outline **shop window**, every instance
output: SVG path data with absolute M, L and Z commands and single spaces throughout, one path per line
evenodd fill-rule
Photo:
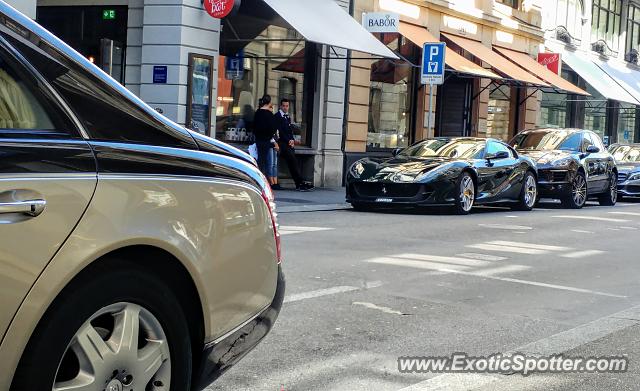
M 634 142 L 635 131 L 636 125 L 637 106 L 629 104 L 624 103 L 620 103 L 617 125 L 617 142 L 626 144 Z
M 367 147 L 371 149 L 387 149 L 405 147 L 410 144 L 412 121 L 412 115 L 415 91 L 414 90 L 416 74 L 410 64 L 402 60 L 395 61 L 383 59 L 375 62 L 371 65 L 369 100 L 368 130 Z M 379 38 L 393 50 L 400 51 L 405 57 L 412 58 L 416 57 L 416 47 L 397 34 L 384 34 Z
M 515 9 L 518 9 L 519 4 L 519 0 L 497 0 L 498 2 L 506 5 L 511 7 Z
M 591 86 L 587 85 L 586 91 L 592 96 L 585 101 L 585 109 L 584 107 L 585 119 L 584 128 L 592 131 L 602 137 L 606 134 L 606 111 L 608 103 L 607 99 Z
M 618 51 L 621 22 L 622 0 L 593 0 L 592 19 L 592 42 L 600 41 L 604 41 L 611 50 Z
M 510 129 L 509 125 L 510 121 L 511 89 L 509 86 L 503 85 L 501 87 L 495 88 L 490 92 L 488 105 L 487 128 L 487 137 L 507 141 L 510 137 Z
M 628 8 L 627 31 L 627 35 L 626 50 L 627 54 L 628 54 L 635 50 L 636 52 L 640 51 L 640 5 L 630 3 Z M 632 59 L 628 56 L 626 56 L 628 60 Z M 637 53 L 636 58 L 637 60 Z
M 259 20 L 243 14 L 228 22 L 231 27 L 223 28 L 223 31 L 235 31 L 232 26 L 250 26 L 240 32 L 244 36 L 238 37 L 232 34 L 223 34 L 219 67 L 216 109 L 216 138 L 228 142 L 246 144 L 253 142 L 253 124 L 254 114 L 258 107 L 258 100 L 265 94 L 271 95 L 274 106 L 274 111 L 278 110 L 278 103 L 283 97 L 291 101 L 291 115 L 297 144 L 309 146 L 311 139 L 310 135 L 311 115 L 314 91 L 316 56 L 314 45 L 308 43 L 293 29 L 275 25 L 268 25 L 266 20 Z

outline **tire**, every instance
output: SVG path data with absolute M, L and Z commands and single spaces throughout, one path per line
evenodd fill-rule
M 455 196 L 454 213 L 460 215 L 468 215 L 472 209 L 475 202 L 475 182 L 469 173 L 465 171 L 460 176 L 456 182 L 455 192 L 456 192 Z
M 523 179 L 523 184 L 522 189 L 520 193 L 518 201 L 513 207 L 514 210 L 527 211 L 531 211 L 539 200 L 538 195 L 537 182 L 534 174 L 527 170 Z
M 574 177 L 571 183 L 571 187 L 569 192 L 561 200 L 563 207 L 573 209 L 581 209 L 586 203 L 588 196 L 588 185 L 585 174 L 581 171 L 578 171 Z
M 11 391 L 56 390 L 55 383 L 67 381 L 85 382 L 89 379 L 96 382 L 96 389 L 119 389 L 117 383 L 139 390 L 189 390 L 191 385 L 192 357 L 191 340 L 185 317 L 178 300 L 171 292 L 169 286 L 146 270 L 123 262 L 107 261 L 105 265 L 100 265 L 70 284 L 48 309 L 36 328 L 21 359 L 12 384 Z M 80 365 L 94 377 L 78 376 Z M 136 340 L 135 348 L 127 349 L 127 341 Z M 138 339 L 135 327 L 130 328 L 126 325 L 138 326 Z M 128 351 L 129 362 L 125 356 Z
M 613 172 L 612 172 L 609 179 L 609 183 L 606 192 L 598 196 L 599 204 L 602 206 L 613 206 L 617 203 L 618 199 L 617 179 L 617 175 Z

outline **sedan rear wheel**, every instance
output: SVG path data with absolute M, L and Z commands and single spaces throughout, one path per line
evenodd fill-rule
M 579 171 L 575 176 L 571 184 L 571 191 L 562 201 L 563 206 L 568 208 L 575 209 L 580 209 L 586 204 L 588 191 L 588 187 L 586 179 L 585 174 Z
M 475 184 L 472 177 L 467 172 L 463 172 L 458 181 L 457 192 L 455 202 L 455 212 L 461 215 L 465 215 L 469 213 L 473 207 L 475 200 Z
M 190 386 L 192 361 L 190 333 L 181 306 L 169 287 L 150 272 L 120 266 L 112 270 L 94 270 L 81 282 L 76 281 L 57 298 L 37 327 L 20 362 L 11 391 L 36 390 L 69 391 L 138 390 L 142 391 L 187 390 Z

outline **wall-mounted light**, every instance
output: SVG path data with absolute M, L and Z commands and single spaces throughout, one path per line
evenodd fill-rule
M 379 0 L 379 5 L 382 10 L 394 12 L 413 19 L 419 19 L 420 15 L 420 7 L 416 5 L 408 3 L 398 0 Z

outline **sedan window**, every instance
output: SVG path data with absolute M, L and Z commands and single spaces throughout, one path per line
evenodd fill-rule
M 459 158 L 475 158 L 476 155 L 484 150 L 485 142 L 469 139 L 431 139 L 417 144 L 406 149 L 400 153 L 400 156 L 417 157 L 436 157 Z

